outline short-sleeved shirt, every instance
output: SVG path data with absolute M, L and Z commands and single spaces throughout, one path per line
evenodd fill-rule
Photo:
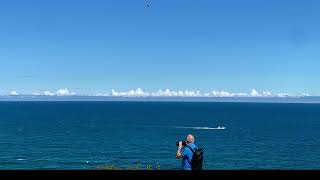
M 193 156 L 193 152 L 187 147 L 184 147 L 182 150 L 181 154 L 182 158 L 182 169 L 185 170 L 192 170 L 191 165 L 191 161 Z M 195 150 L 197 148 L 195 144 L 191 144 L 191 143 L 187 145 L 191 147 L 191 149 Z

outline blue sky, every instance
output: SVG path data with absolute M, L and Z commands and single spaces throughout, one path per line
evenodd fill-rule
M 155 91 L 168 88 L 176 90 L 198 90 L 202 91 L 219 90 L 234 92 L 249 92 L 253 89 L 276 92 L 320 94 L 320 20 L 320 2 L 315 0 L 298 1 L 254 0 L 199 1 L 189 0 L 174 1 L 164 0 L 89 0 L 54 0 L 49 1 L 35 0 L 0 0 L 0 94 L 6 94 L 14 90 L 22 94 L 47 91 L 54 92 L 61 88 L 66 88 L 78 94 L 93 94 L 114 89 L 125 91 L 139 87 L 147 91 Z M 149 9 L 145 4 L 150 4 Z

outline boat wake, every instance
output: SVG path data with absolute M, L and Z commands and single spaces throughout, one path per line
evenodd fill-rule
M 28 159 L 19 158 L 15 160 L 20 161 L 24 161 Z
M 204 130 L 224 130 L 227 128 L 223 126 L 219 126 L 217 127 L 175 127 L 178 128 L 185 128 L 189 129 Z
M 183 129 L 188 129 L 203 130 L 224 130 L 227 128 L 223 126 L 213 127 L 192 127 L 176 126 L 145 126 L 143 127 L 152 128 L 168 128 Z

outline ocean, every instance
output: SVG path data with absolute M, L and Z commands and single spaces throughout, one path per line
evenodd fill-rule
M 286 103 L 264 103 L 184 102 L 62 102 L 0 102 L 0 169 L 95 169 L 100 166 L 107 165 L 113 165 L 125 169 L 131 166 L 139 166 L 144 169 L 147 165 L 158 166 L 162 169 L 180 169 L 182 161 L 175 158 L 177 148 L 176 141 L 185 140 L 187 133 L 194 133 L 196 146 L 204 148 L 204 169 L 222 170 L 227 169 L 320 169 L 320 104 Z M 227 129 L 214 129 L 219 126 L 223 126 Z

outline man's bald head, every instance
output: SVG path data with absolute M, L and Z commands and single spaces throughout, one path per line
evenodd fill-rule
M 187 137 L 187 142 L 190 143 L 194 144 L 195 139 L 193 135 L 192 134 L 188 134 Z

